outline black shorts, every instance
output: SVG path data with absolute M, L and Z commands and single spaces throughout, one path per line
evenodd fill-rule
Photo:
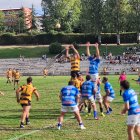
M 29 101 L 28 100 L 28 104 L 21 104 L 22 107 L 27 106 L 31 106 L 31 102 Z
M 20 80 L 15 80 L 13 81 L 18 83 L 19 81 Z
M 77 77 L 79 77 L 80 71 L 71 71 L 71 76 L 74 74 L 76 74 Z

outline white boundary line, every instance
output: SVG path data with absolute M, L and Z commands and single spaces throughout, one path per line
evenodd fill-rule
M 16 136 L 18 137 L 11 138 L 8 140 L 17 140 L 26 136 L 28 136 L 35 133 L 43 130 L 44 129 L 52 127 L 56 125 L 56 124 L 56 123 L 49 126 L 43 126 L 45 127 L 38 129 L 40 130 L 34 130 L 30 132 L 26 133 L 22 135 Z M 73 116 L 70 117 L 66 119 L 64 119 L 64 123 L 65 122 L 73 118 Z M 122 101 L 120 98 L 119 100 L 115 100 L 114 103 L 117 102 Z M 19 128 L 19 130 L 20 130 L 20 129 Z M 23 128 L 23 130 L 24 130 L 24 129 Z
M 54 127 L 56 124 L 56 123 L 49 126 L 43 126 L 45 127 L 38 129 L 40 130 L 34 130 L 30 132 L 17 136 L 13 138 L 8 139 L 10 140 L 19 140 L 19 139 L 24 137 L 27 136 L 28 136 L 35 133 L 43 130 L 44 129 L 51 128 L 49 127 Z M 65 122 L 73 118 L 75 116 L 72 116 L 66 119 L 64 119 L 64 123 Z M 24 130 L 23 128 L 22 130 Z M 20 130 L 20 129 L 19 128 L 19 130 Z

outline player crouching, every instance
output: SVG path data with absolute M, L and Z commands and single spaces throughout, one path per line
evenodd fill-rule
M 115 96 L 115 93 L 112 86 L 108 81 L 108 78 L 107 77 L 103 77 L 102 83 L 103 81 L 104 85 L 104 89 L 106 93 L 106 94 L 103 98 L 103 102 L 105 107 L 107 111 L 106 114 L 108 115 L 112 112 L 112 108 L 110 107 L 110 103 L 114 100 Z
M 58 119 L 58 129 L 60 130 L 61 128 L 64 116 L 67 112 L 73 112 L 75 114 L 75 118 L 76 117 L 78 122 L 81 129 L 86 129 L 83 124 L 82 121 L 79 110 L 77 104 L 79 100 L 79 92 L 77 88 L 75 87 L 73 82 L 71 80 L 68 85 L 68 86 L 65 87 L 61 89 L 60 98 L 60 99 L 62 103 L 61 115 L 60 116 Z
M 22 86 L 19 88 L 18 88 L 16 92 L 17 102 L 20 103 L 23 109 L 21 117 L 21 121 L 20 128 L 24 128 L 24 123 L 26 118 L 26 125 L 29 125 L 30 124 L 29 117 L 29 113 L 31 106 L 31 101 L 33 92 L 34 93 L 37 99 L 38 102 L 39 98 L 39 94 L 37 90 L 32 84 L 32 78 L 30 77 L 28 78 L 27 79 L 27 84 Z

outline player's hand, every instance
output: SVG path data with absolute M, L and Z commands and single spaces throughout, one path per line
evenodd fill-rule
M 99 47 L 99 44 L 97 43 L 95 43 L 94 47 L 95 45 L 95 48 Z
M 76 48 L 72 45 L 70 45 L 70 48 L 72 49 Z
M 69 46 L 66 46 L 65 49 L 68 50 L 69 50 Z
M 87 42 L 86 45 L 86 47 L 90 47 L 91 43 L 90 45 L 90 42 Z

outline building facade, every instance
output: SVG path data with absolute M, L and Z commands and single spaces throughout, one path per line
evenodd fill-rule
M 4 18 L 5 17 L 4 23 L 6 27 L 6 28 L 10 28 L 16 26 L 18 26 L 20 29 L 21 24 L 20 26 L 21 23 L 19 22 L 21 17 L 22 16 L 24 23 L 25 26 L 27 30 L 30 30 L 32 26 L 32 9 L 28 8 L 21 7 L 23 8 L 8 9 L 1 9 L 0 12 L 1 10 L 4 14 Z

